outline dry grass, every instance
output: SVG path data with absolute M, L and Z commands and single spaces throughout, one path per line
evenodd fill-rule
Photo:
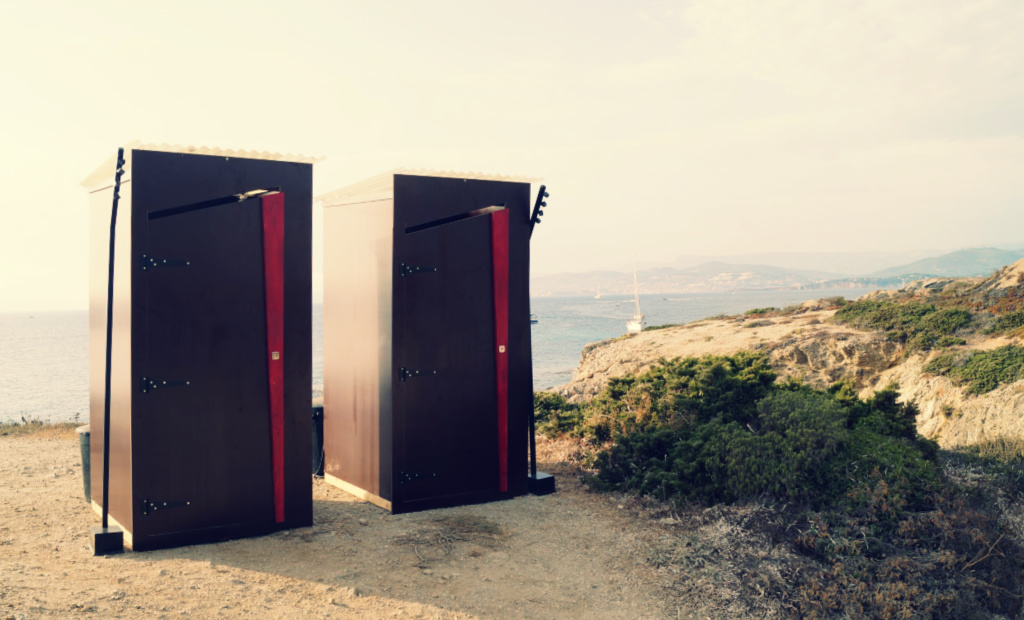
M 537 459 L 540 467 L 552 473 L 583 473 L 575 470 L 587 470 L 598 448 L 588 440 L 565 436 L 553 438 L 539 433 L 536 437 Z
M 888 557 L 850 553 L 819 554 L 799 544 L 817 524 L 821 538 L 855 547 L 866 534 L 886 525 L 879 520 L 866 525 L 840 511 L 816 517 L 798 507 L 759 501 L 729 506 L 678 506 L 640 497 L 608 492 L 605 500 L 635 519 L 635 530 L 644 542 L 637 552 L 655 572 L 667 595 L 691 602 L 697 611 L 693 618 L 802 617 L 940 617 L 935 610 L 955 610 L 953 618 L 968 608 L 988 607 L 1010 612 L 1012 618 L 1019 612 L 1020 582 L 1016 577 L 1022 558 L 1020 544 L 1024 539 L 1024 508 L 1019 501 L 1024 491 L 1024 439 L 997 438 L 963 452 L 943 454 L 953 500 L 942 501 L 936 510 L 909 514 L 899 525 L 921 533 L 903 536 L 940 541 L 933 544 L 909 544 L 886 535 Z M 545 470 L 580 476 L 595 448 L 572 438 L 538 439 L 538 454 Z M 944 570 L 936 558 L 955 562 L 953 568 Z M 835 526 L 822 529 L 821 518 L 828 516 Z M 972 499 L 959 501 L 958 489 Z
M 977 456 L 984 458 L 990 458 L 1005 462 L 1010 462 L 1018 460 L 1024 461 L 1024 438 L 1018 437 L 999 437 L 976 444 L 972 446 L 976 452 Z
M 77 422 L 47 423 L 37 420 L 26 420 L 23 417 L 22 421 L 0 422 L 0 436 L 32 436 L 67 439 L 75 436 L 75 429 L 82 424 Z

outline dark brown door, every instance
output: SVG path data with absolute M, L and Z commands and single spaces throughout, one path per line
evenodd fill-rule
M 136 496 L 135 536 L 159 536 L 179 532 L 236 526 L 247 523 L 274 522 L 273 501 L 261 211 L 259 198 L 150 219 L 145 249 L 134 255 L 146 254 L 143 282 L 146 288 L 146 306 L 137 310 L 147 343 L 140 382 L 133 432 Z
M 435 500 L 450 496 L 497 491 L 498 480 L 497 417 L 494 343 L 490 216 L 478 216 L 405 234 L 395 259 L 396 281 L 394 364 L 399 375 L 396 379 L 395 420 L 398 439 L 395 476 L 397 500 L 402 503 Z

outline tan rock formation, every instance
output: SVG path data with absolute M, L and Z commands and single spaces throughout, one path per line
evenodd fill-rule
M 800 315 L 768 318 L 740 317 L 707 320 L 591 344 L 584 349 L 580 364 L 572 381 L 552 390 L 576 402 L 594 397 L 602 390 L 609 378 L 641 373 L 663 358 L 731 354 L 741 350 L 764 351 L 781 377 L 797 377 L 821 388 L 841 379 L 853 379 L 863 398 L 893 382 L 899 383 L 903 400 L 914 400 L 920 408 L 918 427 L 923 435 L 937 439 L 945 447 L 963 445 L 1001 436 L 1024 436 L 1024 381 L 1004 386 L 984 395 L 971 395 L 944 377 L 923 373 L 922 368 L 936 353 L 906 355 L 902 346 L 890 341 L 881 333 L 854 329 L 832 322 L 833 310 L 813 310 Z M 1013 338 L 991 338 L 979 336 L 960 348 L 985 349 L 1016 342 Z
M 580 364 L 572 381 L 553 390 L 574 401 L 592 398 L 598 394 L 610 378 L 643 372 L 662 358 L 731 354 L 743 350 L 763 351 L 768 354 L 772 364 L 783 377 L 796 376 L 820 387 L 845 378 L 853 379 L 860 388 L 874 387 L 880 373 L 898 363 L 903 348 L 878 333 L 861 331 L 830 322 L 835 310 L 814 310 L 797 316 L 767 318 L 743 317 L 699 321 L 687 325 L 640 333 L 634 336 L 593 343 L 584 348 Z

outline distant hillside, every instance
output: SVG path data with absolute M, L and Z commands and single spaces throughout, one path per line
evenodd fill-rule
M 874 272 L 865 276 L 869 278 L 884 278 L 907 277 L 920 278 L 932 276 L 945 277 L 969 277 L 989 275 L 995 270 L 1015 262 L 1024 256 L 1023 252 L 990 248 L 972 248 L 953 252 L 936 257 L 918 260 L 910 263 Z
M 736 254 L 712 256 L 706 255 L 682 255 L 677 257 L 670 266 L 683 269 L 706 263 L 722 263 L 772 266 L 795 270 L 809 270 L 839 274 L 843 276 L 859 276 L 936 255 L 949 250 L 943 249 L 933 250 L 907 250 L 883 252 L 785 252 Z
M 761 264 L 710 261 L 684 268 L 660 267 L 644 269 L 637 273 L 640 293 L 692 293 L 766 289 L 899 288 L 915 280 L 932 277 L 972 277 L 989 275 L 995 270 L 1024 258 L 1024 251 L 992 248 L 975 248 L 961 250 L 892 267 L 861 276 L 853 276 L 826 271 L 797 269 Z M 596 271 L 592 272 L 538 275 L 531 278 L 531 295 L 595 295 L 599 290 L 602 295 L 633 294 L 633 281 L 631 272 Z M 782 255 L 795 261 L 799 256 Z M 846 256 L 837 254 L 831 258 Z
M 718 262 L 711 262 L 683 269 L 664 267 L 643 270 L 636 273 L 641 293 L 678 293 L 781 288 L 802 288 L 838 278 L 834 273 L 794 270 L 761 265 L 733 264 Z M 628 294 L 633 293 L 633 277 L 631 273 L 606 271 L 581 273 L 570 273 L 536 276 L 531 279 L 531 295 L 593 295 L 600 291 L 603 295 Z

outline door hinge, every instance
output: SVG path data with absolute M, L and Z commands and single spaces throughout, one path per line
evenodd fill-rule
M 184 380 L 163 380 L 146 377 L 141 378 L 141 392 L 145 393 L 159 389 L 185 386 L 190 385 L 190 381 Z
M 142 499 L 142 509 L 141 514 L 146 517 L 155 511 L 186 507 L 190 505 L 190 501 L 185 500 L 169 501 L 154 501 L 146 499 Z
M 399 483 L 400 485 L 409 483 L 417 480 L 431 478 L 436 478 L 437 474 L 435 473 L 407 472 L 399 472 Z
M 439 270 L 435 267 L 415 266 L 409 265 L 405 263 L 400 263 L 400 274 L 403 278 L 404 276 L 424 272 L 436 272 Z
M 434 375 L 438 374 L 436 370 L 411 370 L 401 366 L 399 370 L 400 381 L 405 381 L 410 378 L 414 378 L 419 376 Z
M 152 257 L 145 254 L 143 254 L 141 258 L 141 267 L 143 271 L 160 267 L 183 266 L 189 266 L 191 261 L 180 259 L 165 259 Z

